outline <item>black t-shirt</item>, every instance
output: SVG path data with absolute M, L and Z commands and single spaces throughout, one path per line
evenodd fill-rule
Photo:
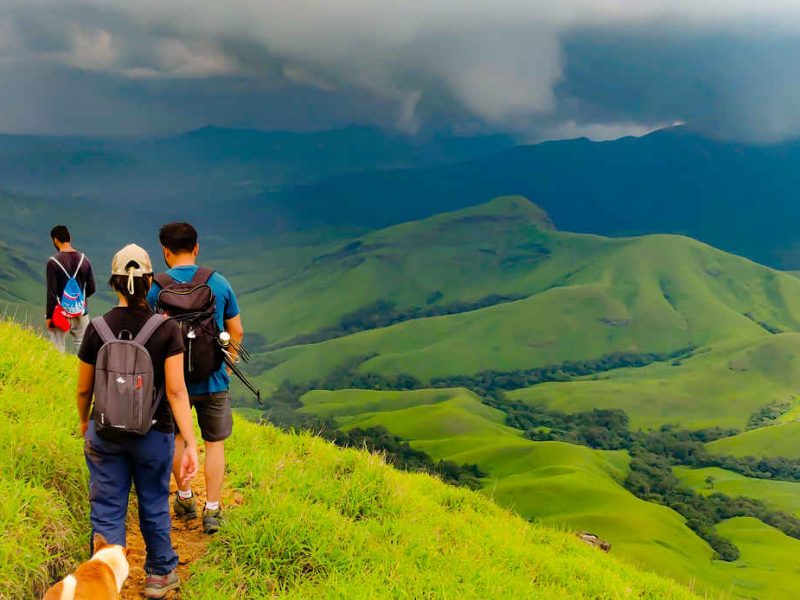
M 153 334 L 144 346 L 149 353 L 152 361 L 154 373 L 154 386 L 160 390 L 165 380 L 165 359 L 185 352 L 180 328 L 177 323 L 167 319 Z M 152 315 L 140 311 L 136 311 L 123 307 L 116 307 L 103 316 L 111 331 L 118 337 L 124 332 L 122 339 L 133 339 Z M 85 363 L 96 365 L 98 353 L 103 343 L 92 323 L 87 328 L 78 356 Z M 157 430 L 170 433 L 174 431 L 172 414 L 165 394 L 156 411 L 154 418 L 156 422 L 152 427 Z

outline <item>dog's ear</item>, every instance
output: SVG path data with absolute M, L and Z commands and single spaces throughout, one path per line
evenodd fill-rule
M 93 539 L 93 549 L 95 554 L 104 547 L 108 545 L 107 541 L 102 534 L 95 533 Z

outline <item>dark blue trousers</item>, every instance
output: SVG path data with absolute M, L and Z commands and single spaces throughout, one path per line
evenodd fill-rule
M 94 420 L 90 420 L 85 445 L 85 456 L 90 475 L 90 516 L 93 532 L 102 534 L 110 544 L 126 545 L 126 521 L 131 484 L 135 485 L 138 500 L 140 528 L 146 545 L 146 570 L 157 575 L 167 574 L 178 565 L 178 557 L 172 546 L 170 534 L 171 522 L 169 503 L 169 487 L 174 446 L 174 434 L 151 430 L 146 436 L 122 441 L 109 441 L 97 436 Z

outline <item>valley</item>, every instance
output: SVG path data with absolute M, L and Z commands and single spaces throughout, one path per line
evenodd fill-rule
M 195 198 L 199 211 L 178 203 L 157 211 L 165 197 L 158 192 L 138 205 L 120 196 L 101 198 L 106 175 L 88 178 L 80 160 L 75 181 L 94 182 L 69 203 L 41 195 L 22 178 L 0 200 L 6 218 L 0 225 L 0 310 L 37 312 L 42 301 L 42 265 L 48 254 L 47 231 L 56 219 L 72 223 L 77 246 L 89 252 L 98 273 L 105 273 L 105 260 L 121 242 L 138 241 L 161 263 L 155 232 L 163 221 L 178 215 L 196 215 L 201 229 L 201 260 L 225 274 L 237 291 L 253 359 L 246 369 L 265 393 L 266 405 L 258 405 L 242 387 L 234 389 L 240 415 L 335 437 L 351 431 L 386 431 L 395 447 L 405 443 L 428 458 L 429 471 L 442 461 L 481 476 L 466 478 L 486 496 L 533 522 L 596 533 L 612 544 L 612 554 L 712 595 L 727 590 L 735 597 L 782 598 L 800 583 L 789 557 L 800 548 L 800 539 L 791 536 L 800 507 L 793 498 L 799 485 L 800 278 L 676 233 L 607 237 L 599 223 L 563 232 L 564 209 L 545 211 L 535 196 L 465 197 L 457 202 L 426 203 L 432 188 L 421 186 L 419 196 L 405 204 L 388 195 L 385 204 L 352 218 L 328 219 L 321 205 L 288 202 L 314 190 L 320 200 L 330 181 L 406 177 L 408 164 L 392 155 L 372 171 L 348 172 L 356 164 L 322 167 L 306 180 L 289 174 L 269 195 L 225 196 L 238 210 L 208 198 L 230 185 L 233 169 Z M 431 173 L 446 172 L 465 157 L 432 152 L 428 163 L 410 166 Z M 653 438 L 673 434 L 687 442 L 693 456 L 679 457 L 669 445 L 654 453 Z M 700 522 L 674 499 L 684 497 L 712 520 Z M 105 291 L 92 302 L 96 315 L 110 303 Z M 67 177 L 50 188 L 56 197 L 73 184 Z M 608 233 L 647 233 L 647 227 L 636 225 Z M 720 516 L 719 507 L 744 504 L 748 508 Z M 750 255 L 757 258 L 772 252 L 764 245 Z M 124 160 L 113 168 L 133 168 Z

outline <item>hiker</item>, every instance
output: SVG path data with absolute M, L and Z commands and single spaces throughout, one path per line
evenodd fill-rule
M 206 500 L 202 517 L 203 531 L 212 535 L 219 529 L 222 518 L 220 503 L 225 471 L 224 441 L 231 435 L 233 422 L 229 390 L 230 380 L 220 347 L 219 332 L 227 332 L 230 336 L 230 357 L 235 360 L 235 349 L 241 342 L 244 334 L 237 299 L 231 286 L 223 276 L 207 268 L 198 267 L 196 263 L 199 249 L 197 231 L 189 223 L 178 222 L 164 225 L 158 233 L 168 271 L 157 275 L 148 295 L 148 301 L 152 307 L 175 318 L 184 319 L 176 311 L 188 316 L 190 320 L 183 320 L 184 338 L 187 347 L 185 372 L 191 405 L 196 409 L 198 422 L 205 447 L 205 470 Z M 197 519 L 197 504 L 190 486 L 180 484 L 178 474 L 180 455 L 176 452 L 174 473 L 178 489 L 173 505 L 175 516 L 184 520 Z M 196 307 L 187 306 L 196 298 L 198 303 Z M 180 447 L 180 433 L 176 443 Z
M 88 312 L 87 299 L 95 293 L 95 282 L 91 264 L 86 256 L 72 247 L 70 231 L 63 225 L 56 225 L 51 229 L 50 237 L 58 253 L 48 259 L 46 267 L 47 294 L 46 305 L 46 327 L 51 339 L 60 352 L 66 352 L 66 335 L 72 336 L 76 353 L 80 347 L 87 326 L 90 320 Z
M 172 545 L 169 487 L 174 455 L 178 457 L 177 480 L 185 487 L 198 471 L 197 443 L 194 436 L 188 395 L 183 374 L 183 340 L 178 324 L 152 312 L 146 298 L 152 282 L 153 271 L 148 253 L 132 243 L 114 255 L 109 283 L 118 298 L 118 306 L 89 323 L 79 355 L 77 402 L 81 431 L 85 438 L 85 456 L 90 476 L 90 516 L 93 534 L 99 533 L 111 544 L 125 545 L 127 508 L 131 484 L 135 485 L 138 502 L 140 528 L 146 545 L 146 570 L 145 598 L 161 598 L 181 584 L 177 574 L 178 557 Z M 173 419 L 180 433 L 181 444 L 175 448 Z

